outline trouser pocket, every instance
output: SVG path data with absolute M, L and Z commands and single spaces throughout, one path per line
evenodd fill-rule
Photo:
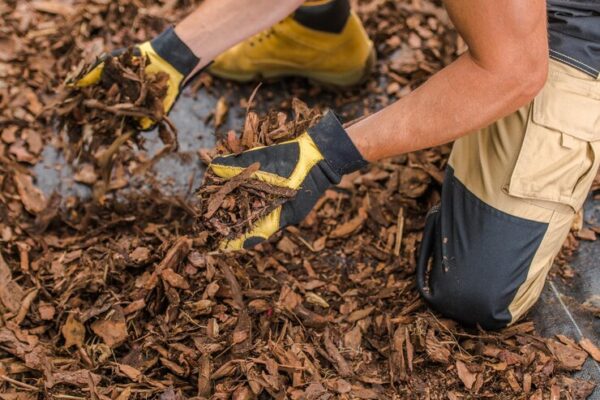
M 559 203 L 569 206 L 576 212 L 582 207 L 600 162 L 600 83 L 592 82 L 557 71 L 552 71 L 548 81 L 541 93 L 534 100 L 522 145 L 518 157 L 507 186 L 508 194 L 515 197 Z

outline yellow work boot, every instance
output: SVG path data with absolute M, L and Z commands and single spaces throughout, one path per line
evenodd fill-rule
M 242 82 L 258 79 L 288 76 L 301 76 L 323 83 L 340 87 L 345 87 L 358 84 L 368 76 L 375 62 L 375 54 L 373 45 L 358 17 L 347 8 L 347 15 L 341 15 L 344 19 L 340 21 L 340 12 L 336 10 L 337 14 L 330 18 L 325 15 L 310 15 L 318 7 L 325 7 L 330 3 L 341 2 L 347 4 L 347 0 L 330 0 L 308 2 L 293 14 L 271 28 L 254 36 L 232 48 L 218 57 L 208 70 L 216 76 Z M 317 6 L 308 6 L 315 2 Z

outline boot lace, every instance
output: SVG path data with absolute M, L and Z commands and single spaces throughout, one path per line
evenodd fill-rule
M 276 35 L 277 34 L 276 27 L 278 25 L 282 23 L 280 22 L 274 26 L 255 35 L 250 39 L 249 43 L 252 48 L 255 44 L 260 43 Z

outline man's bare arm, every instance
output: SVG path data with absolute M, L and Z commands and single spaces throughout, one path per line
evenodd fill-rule
M 454 62 L 433 76 L 422 86 L 404 98 L 349 128 L 348 133 L 365 159 L 371 161 L 445 143 L 483 127 L 512 112 L 531 101 L 544 84 L 547 75 L 548 53 L 546 22 L 546 8 L 544 0 L 445 0 L 447 10 L 457 29 L 469 46 L 469 50 Z

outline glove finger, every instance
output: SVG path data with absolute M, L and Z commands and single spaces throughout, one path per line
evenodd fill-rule
M 100 80 L 104 69 L 104 58 L 101 58 L 96 64 L 88 73 L 78 80 L 71 85 L 77 87 L 82 88 L 97 84 Z
M 238 174 L 253 163 L 260 162 L 260 171 L 255 174 L 257 178 L 281 186 L 285 185 L 285 180 L 291 176 L 295 169 L 300 157 L 300 147 L 296 141 L 271 146 L 255 148 L 236 155 L 218 157 L 213 160 L 210 167 L 216 175 L 228 179 Z
M 223 250 L 232 250 L 249 249 L 266 240 L 280 229 L 280 225 L 281 207 L 278 207 L 272 212 L 261 219 L 256 223 L 253 228 L 236 239 L 228 240 L 223 240 L 218 247 Z
M 139 126 L 141 130 L 146 131 L 152 129 L 155 125 L 156 123 L 157 122 L 147 117 L 143 117 L 139 119 Z
M 127 50 L 124 48 L 120 48 L 115 50 L 114 50 L 108 54 L 104 54 L 98 58 L 98 59 L 92 67 L 92 69 L 85 75 L 74 83 L 70 82 L 71 85 L 82 88 L 97 84 L 101 79 L 104 68 L 104 61 L 109 57 L 117 57 Z M 133 51 L 133 55 L 139 56 L 140 54 L 139 50 L 136 46 Z

